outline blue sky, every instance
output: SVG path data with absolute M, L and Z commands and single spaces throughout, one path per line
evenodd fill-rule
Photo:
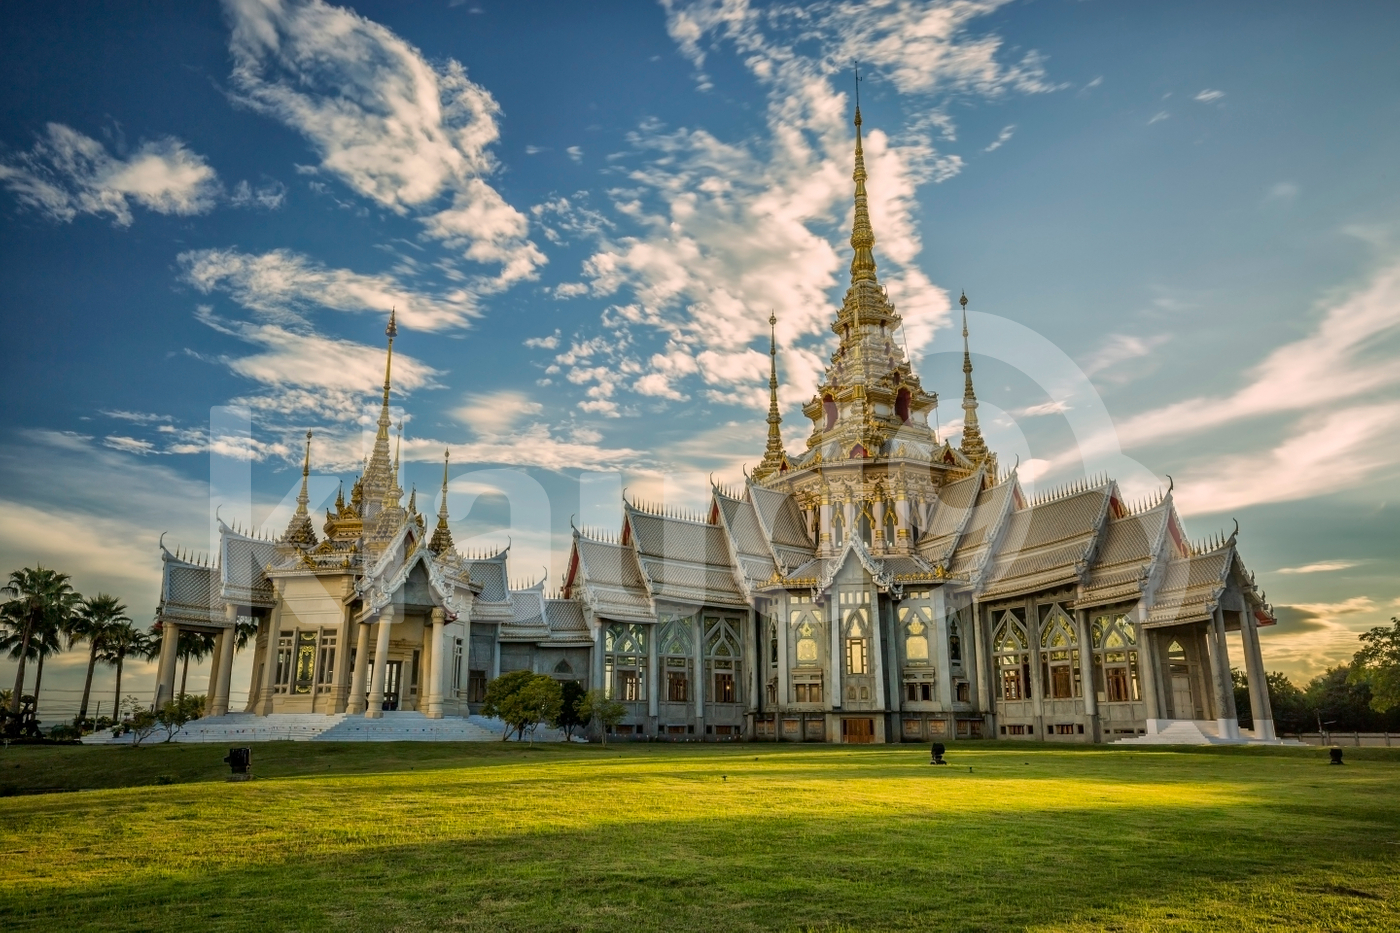
M 800 412 L 829 353 L 849 248 L 852 58 L 860 58 L 876 256 L 946 435 L 957 437 L 960 381 L 950 298 L 967 289 L 988 438 L 1036 489 L 1106 468 L 1137 496 L 1173 480 L 1190 531 L 1199 537 L 1241 521 L 1243 550 L 1283 620 L 1264 645 L 1270 664 L 1303 678 L 1351 655 L 1356 633 L 1400 610 L 1395 484 L 1400 467 L 1400 184 L 1393 164 L 1400 145 L 1400 12 L 1390 3 L 689 3 L 367 3 L 350 6 L 249 1 L 155 5 L 54 3 L 9 8 L 0 42 L 0 265 L 6 333 L 0 547 L 5 569 L 41 562 L 69 570 L 83 592 L 116 591 L 144 621 L 156 604 L 157 537 L 207 549 L 212 407 L 238 405 L 251 413 L 252 520 L 278 524 L 309 427 L 319 476 L 351 476 L 381 372 L 385 309 L 399 306 L 396 377 L 409 479 L 431 496 L 450 446 L 457 539 L 487 546 L 513 539 L 517 577 L 559 576 L 570 516 L 598 510 L 579 493 L 578 471 L 617 472 L 631 495 L 695 504 L 710 472 L 731 482 L 763 452 L 768 311 L 777 313 L 786 439 L 800 450 L 808 432 Z M 495 492 L 505 468 L 523 468 L 548 500 L 527 522 Z

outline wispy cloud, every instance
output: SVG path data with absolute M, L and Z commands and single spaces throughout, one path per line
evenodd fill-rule
M 240 102 L 280 120 L 305 136 L 320 154 L 320 169 L 337 176 L 359 194 L 393 212 L 418 216 L 427 234 L 461 250 L 467 259 L 501 266 L 497 276 L 479 281 L 478 288 L 497 288 L 532 276 L 546 258 L 528 238 L 528 219 L 485 180 L 497 167 L 490 149 L 499 139 L 499 105 L 486 89 L 468 79 L 464 67 L 453 59 L 431 64 L 420 51 L 386 28 L 351 11 L 318 1 L 224 0 L 232 26 L 233 86 Z
M 224 292 L 245 308 L 271 317 L 299 319 L 314 308 L 386 315 L 392 306 L 397 308 L 400 323 L 407 328 L 431 331 L 461 327 L 478 315 L 475 296 L 462 288 L 430 295 L 391 273 L 363 274 L 344 269 L 329 268 L 301 254 L 283 248 L 256 255 L 232 249 L 202 249 L 178 254 L 183 280 L 202 293 Z
M 1003 128 L 996 139 L 984 149 L 984 152 L 992 152 L 999 148 L 1013 137 L 1016 126 L 1013 124 Z
M 246 179 L 236 185 L 230 197 L 230 203 L 235 207 L 258 208 L 266 210 L 277 210 L 285 203 L 286 186 L 279 182 L 271 182 L 254 188 Z
M 1209 103 L 1216 101 L 1226 96 L 1224 91 L 1210 89 L 1204 89 L 1195 96 L 1194 100 L 1202 102 Z
M 477 435 L 485 437 L 499 437 L 523 420 L 540 413 L 543 409 L 542 404 L 529 398 L 522 392 L 511 390 L 501 390 L 490 393 L 476 393 L 468 396 L 465 403 L 453 412 L 455 417 L 469 425 Z
M 102 143 L 60 123 L 50 123 L 32 149 L 0 162 L 0 180 L 24 205 L 55 221 L 69 222 L 80 214 L 110 214 L 115 225 L 123 227 L 133 224 L 132 203 L 161 214 L 188 215 L 204 213 L 214 206 L 221 190 L 216 173 L 203 158 L 172 137 L 146 142 L 125 158 L 111 155 Z
M 1148 121 L 1149 126 L 1161 121 L 1168 119 L 1170 117 L 1170 113 L 1163 111 L 1157 111 Z
M 849 230 L 852 152 L 851 99 L 836 89 L 856 48 L 868 75 L 916 98 L 924 117 L 897 133 L 866 125 L 865 153 L 881 277 L 904 318 L 908 347 L 917 356 L 949 312 L 949 297 L 918 268 L 917 188 L 958 174 L 964 161 L 934 144 L 956 136 L 939 103 L 954 95 L 996 96 L 1051 91 L 1040 56 L 1027 52 L 1018 63 L 1003 63 L 999 36 L 969 34 L 969 23 L 999 4 L 828 3 L 767 6 L 666 1 L 669 33 L 696 66 L 704 89 L 709 56 L 732 51 L 767 95 L 765 131 L 750 139 L 726 140 L 703 128 L 644 122 L 630 138 L 631 149 L 613 162 L 626 179 L 610 192 L 617 228 L 597 233 L 600 246 L 584 265 L 584 277 L 595 295 L 617 299 L 602 324 L 615 335 L 608 366 L 558 359 L 554 363 L 575 383 L 590 386 L 583 410 L 617 415 L 619 390 L 651 399 L 685 399 L 696 393 L 685 384 L 698 379 L 703 398 L 727 404 L 762 401 L 767 355 L 754 346 L 767 336 L 767 312 L 777 313 L 784 404 L 811 396 L 826 356 L 832 293 L 842 285 L 842 258 L 833 245 Z M 585 347 L 592 338 L 581 333 L 574 342 Z
M 1145 337 L 1122 333 L 1108 335 L 1100 346 L 1083 361 L 1082 367 L 1086 376 L 1092 377 L 1114 369 L 1123 363 L 1150 355 L 1153 350 L 1170 339 L 1168 335 L 1157 335 Z
M 1400 368 L 1395 365 L 1395 344 L 1400 335 L 1400 260 L 1378 270 L 1369 283 L 1326 310 L 1316 328 L 1306 336 L 1276 348 L 1246 373 L 1247 383 L 1230 395 L 1219 397 L 1195 397 L 1131 417 L 1118 426 L 1119 437 L 1126 446 L 1155 442 L 1262 415 L 1289 411 L 1322 410 L 1322 406 L 1400 385 Z M 1374 412 L 1361 419 L 1370 422 Z
M 1275 573 L 1293 575 L 1335 571 L 1348 569 L 1359 566 L 1359 562 L 1344 560 L 1327 560 L 1294 567 L 1282 568 L 1275 571 Z

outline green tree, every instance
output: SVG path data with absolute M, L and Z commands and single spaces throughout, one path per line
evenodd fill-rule
M 1375 717 L 1371 707 L 1371 693 L 1369 685 L 1365 681 L 1357 682 L 1352 679 L 1350 665 L 1339 665 L 1314 678 L 1305 689 L 1311 727 L 1316 728 L 1320 724 L 1330 731 L 1370 731 Z
M 117 626 L 124 623 L 130 625 L 132 620 L 126 616 L 127 608 L 114 597 L 100 592 L 95 596 L 84 600 L 70 625 L 68 633 L 68 646 L 70 650 L 80 643 L 85 642 L 89 645 L 89 656 L 78 718 L 80 724 L 86 721 L 92 683 L 95 667 L 105 647 L 108 635 Z
M 609 730 L 627 716 L 629 710 L 621 702 L 608 698 L 601 689 L 589 690 L 580 704 L 580 717 L 597 725 L 604 745 L 606 745 Z
M 31 656 L 37 655 L 41 664 L 49 636 L 56 644 L 59 631 L 63 631 L 82 597 L 71 587 L 69 575 L 40 567 L 12 571 L 7 585 L 0 587 L 0 592 L 11 598 L 0 609 L 0 621 L 4 624 L 7 640 L 13 641 L 11 653 L 18 661 L 11 703 L 12 712 L 18 713 L 20 699 L 23 694 L 26 665 Z M 41 680 L 42 670 L 41 666 L 37 680 Z M 40 644 L 35 648 L 36 637 Z
M 1248 685 L 1247 676 L 1244 671 L 1231 667 L 1231 677 L 1239 724 L 1243 728 L 1254 728 L 1252 710 Z
M 188 722 L 201 718 L 203 714 L 205 702 L 205 696 L 193 696 L 182 693 L 179 697 L 164 704 L 155 713 L 156 722 L 168 733 L 164 742 L 170 742 L 174 737 Z
M 181 630 L 178 635 L 177 658 L 182 659 L 183 665 L 180 688 L 177 696 L 184 696 L 186 692 L 187 677 L 191 660 L 199 662 L 212 653 L 214 644 L 214 635 L 200 632 Z
M 138 628 L 129 620 L 116 622 L 106 634 L 99 656 L 104 663 L 116 665 L 116 681 L 114 698 L 113 719 L 120 722 L 122 705 L 121 684 L 125 659 L 129 657 L 148 660 L 155 657 L 159 651 L 158 642 L 147 633 Z
M 157 710 L 141 705 L 134 696 L 126 698 L 132 711 L 130 715 L 122 724 L 132 736 L 132 747 L 137 747 L 151 735 L 160 724 L 157 715 Z
M 551 721 L 551 725 L 562 730 L 566 741 L 571 740 L 575 730 L 586 725 L 588 720 L 580 714 L 580 706 L 586 695 L 586 691 L 578 681 L 571 680 L 561 683 L 561 705 L 559 715 Z
M 488 683 L 481 711 L 484 716 L 496 717 L 508 722 L 503 711 L 513 704 L 513 697 L 524 688 L 535 675 L 530 670 L 517 670 L 503 674 Z M 507 739 L 511 730 L 507 729 L 502 734 L 503 742 Z
M 1306 696 L 1283 672 L 1269 672 L 1266 677 L 1271 709 L 1273 715 L 1276 731 L 1281 734 L 1296 734 L 1307 730 L 1311 727 L 1309 711 Z
M 1359 636 L 1364 646 L 1354 655 L 1348 679 L 1354 684 L 1368 684 L 1370 691 L 1370 708 L 1379 713 L 1385 713 L 1400 706 L 1400 618 L 1392 617 L 1392 627 L 1378 626 Z
M 548 675 L 536 675 L 515 694 L 503 713 L 502 719 L 516 727 L 518 737 L 523 738 L 528 735 L 532 744 L 535 731 L 540 724 L 553 721 L 559 716 L 562 704 L 562 692 L 559 682 Z

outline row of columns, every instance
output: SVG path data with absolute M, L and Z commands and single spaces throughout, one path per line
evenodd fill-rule
M 227 713 L 236 634 L 237 607 L 229 605 L 226 609 L 227 626 L 216 633 L 208 685 L 206 691 L 206 716 L 219 716 Z M 176 623 L 163 620 L 161 629 L 162 635 L 158 664 L 157 684 L 152 706 L 158 708 L 175 698 L 175 676 L 178 664 L 179 640 L 182 628 Z

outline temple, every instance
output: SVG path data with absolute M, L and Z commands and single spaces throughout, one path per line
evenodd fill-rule
M 831 326 L 839 341 L 817 392 L 801 410 L 813 425 L 803 451 L 787 452 L 781 431 L 775 328 L 771 335 L 767 448 L 740 489 L 713 487 L 708 511 L 694 517 L 624 499 L 619 529 L 574 529 L 566 576 L 557 595 L 507 586 L 507 553 L 464 556 L 454 547 L 447 509 L 448 462 L 434 529 L 401 487 L 389 407 L 395 322 L 391 314 L 381 408 L 373 449 L 347 500 L 341 490 L 318 535 L 306 493 L 314 439 L 308 431 L 301 496 L 288 528 L 277 538 L 259 538 L 221 523 L 218 559 L 200 563 L 162 549 L 164 575 L 157 619 L 163 634 L 155 702 L 173 696 L 179 630 L 217 634 L 207 712 L 227 716 L 237 633 L 256 625 L 247 715 L 465 717 L 478 711 L 490 679 L 523 668 L 607 692 L 629 710 L 615 734 L 684 740 L 738 739 L 859 743 L 1013 738 L 1055 742 L 1274 742 L 1258 629 L 1276 621 L 1239 555 L 1235 533 L 1198 544 L 1188 540 L 1169 489 L 1145 502 L 1130 505 L 1106 476 L 1031 498 L 985 443 L 978 421 L 966 312 L 963 304 L 963 429 L 955 447 L 928 423 L 939 399 L 923 388 L 897 338 L 902 321 L 878 278 L 857 107 L 850 286 Z M 1240 730 L 1227 642 L 1230 631 L 1241 637 L 1254 729 Z

